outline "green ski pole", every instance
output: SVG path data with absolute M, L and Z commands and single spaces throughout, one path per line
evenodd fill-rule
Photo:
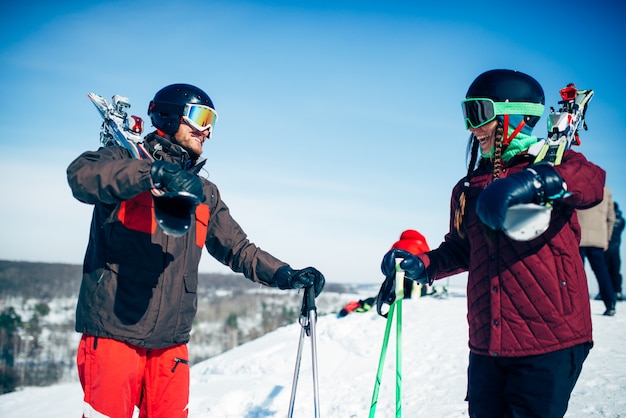
M 387 318 L 386 327 L 379 361 L 373 394 L 370 408 L 370 412 L 369 417 L 374 418 L 376 409 L 377 403 L 381 382 L 384 363 L 387 349 L 389 336 L 393 319 L 395 307 L 395 302 L 390 307 Z
M 402 304 L 404 296 L 404 271 L 400 269 L 399 264 L 402 259 L 396 259 L 396 302 L 397 306 L 396 311 L 396 417 L 399 418 L 402 416 L 402 404 L 401 400 L 402 394 Z
M 396 274 L 394 282 L 395 301 L 390 305 L 389 311 L 386 315 L 387 319 L 383 342 L 381 350 L 375 383 L 371 404 L 369 418 L 374 418 L 381 384 L 384 365 L 394 314 L 397 310 L 396 331 L 396 418 L 401 417 L 401 383 L 402 379 L 401 366 L 401 348 L 402 308 L 402 300 L 404 296 L 404 271 L 398 266 L 402 259 L 396 259 Z M 378 313 L 384 316 L 381 311 L 379 304 Z M 385 296 L 379 294 L 379 298 Z

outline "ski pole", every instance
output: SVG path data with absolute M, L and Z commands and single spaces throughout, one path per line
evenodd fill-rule
M 404 271 L 398 266 L 402 259 L 396 259 L 396 302 L 397 306 L 396 311 L 396 417 L 400 418 L 402 414 L 402 405 L 401 401 L 402 389 L 402 304 L 404 296 Z
M 306 288 L 304 297 L 308 299 L 307 307 L 308 313 L 308 320 L 310 327 L 311 346 L 312 358 L 312 371 L 314 394 L 314 403 L 315 417 L 319 418 L 320 414 L 319 389 L 317 354 L 316 333 L 316 327 L 317 315 L 315 301 L 315 296 L 313 288 Z
M 301 329 L 298 347 L 295 368 L 292 382 L 292 386 L 290 402 L 289 406 L 288 417 L 291 418 L 293 415 L 297 385 L 299 376 L 299 371 L 301 362 L 302 352 L 302 345 L 304 340 L 305 330 L 304 326 L 302 326 Z
M 382 377 L 383 368 L 385 360 L 391 328 L 395 312 L 397 312 L 396 327 L 396 417 L 401 417 L 401 382 L 402 378 L 401 367 L 401 346 L 402 342 L 401 338 L 402 320 L 402 300 L 404 297 L 404 271 L 398 266 L 402 259 L 396 259 L 396 273 L 394 286 L 395 300 L 390 306 L 387 316 L 386 328 L 384 335 L 373 394 L 370 409 L 370 413 L 369 418 L 374 418 L 376 410 L 378 398 Z M 379 295 L 379 298 L 384 297 L 384 295 Z M 379 309 L 379 314 L 382 314 Z
M 387 349 L 389 336 L 395 310 L 395 302 L 389 308 L 384 336 L 383 343 L 381 350 L 378 367 L 372 399 L 370 409 L 370 413 L 369 417 L 373 418 L 375 415 L 382 376 L 384 363 Z
M 316 337 L 316 322 L 317 318 L 314 289 L 310 287 L 305 289 L 300 319 L 300 322 L 302 326 L 300 336 L 292 385 L 291 397 L 288 414 L 289 418 L 293 417 L 293 413 L 295 404 L 295 399 L 302 355 L 302 349 L 305 333 L 311 337 L 312 366 L 312 370 L 314 393 L 314 412 L 316 418 L 320 417 L 318 371 Z

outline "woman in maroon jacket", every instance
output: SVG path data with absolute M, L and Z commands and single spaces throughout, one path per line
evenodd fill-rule
M 464 271 L 468 272 L 467 290 L 470 355 L 468 373 L 468 396 L 470 417 L 561 417 L 565 414 L 570 396 L 592 344 L 592 329 L 587 281 L 578 249 L 580 230 L 574 209 L 590 207 L 602 200 L 605 171 L 572 150 L 565 151 L 560 164 L 534 163 L 535 157 L 532 153 L 538 142 L 531 132 L 544 110 L 544 93 L 538 82 L 526 74 L 509 70 L 492 70 L 481 74 L 470 86 L 463 104 L 466 127 L 470 132 L 471 157 L 467 175 L 453 189 L 451 201 L 451 229 L 438 249 L 416 256 L 396 248 L 383 257 L 382 270 L 386 277 L 395 275 L 395 259 L 400 257 L 405 276 L 421 283 L 428 283 Z M 550 222 L 546 231 L 532 239 L 517 241 L 503 231 L 508 208 L 516 204 L 551 204 Z

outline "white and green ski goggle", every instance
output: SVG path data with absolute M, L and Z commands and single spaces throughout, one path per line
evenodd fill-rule
M 462 107 L 464 120 L 466 125 L 466 129 L 474 128 L 478 128 L 494 120 L 499 115 L 512 114 L 542 117 L 544 110 L 544 105 L 539 103 L 519 102 L 496 102 L 487 98 L 469 98 L 462 101 Z

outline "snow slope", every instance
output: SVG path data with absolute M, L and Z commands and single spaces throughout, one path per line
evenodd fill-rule
M 403 301 L 402 412 L 405 417 L 467 417 L 464 399 L 466 387 L 467 347 L 466 300 L 461 293 L 454 294 L 448 299 L 421 298 Z M 288 409 L 298 343 L 301 326 L 292 324 L 192 367 L 190 414 L 191 418 L 222 417 L 260 418 L 265 417 L 286 417 Z M 386 321 L 373 312 L 352 314 L 340 319 L 330 316 L 319 317 L 317 324 L 317 340 L 321 417 L 343 418 L 368 416 Z M 574 391 L 567 416 L 571 418 L 600 417 L 626 417 L 626 319 L 625 304 L 619 304 L 616 317 L 602 317 L 603 302 L 592 301 L 595 346 L 586 362 L 580 379 Z M 81 417 L 81 391 L 78 382 L 43 388 L 30 388 L 0 396 L 0 418 L 46 417 L 51 418 Z M 314 402 L 311 369 L 311 339 L 306 337 L 304 346 L 295 405 L 294 417 L 313 417 Z M 394 417 L 395 395 L 395 325 L 391 335 L 377 408 L 376 417 Z

